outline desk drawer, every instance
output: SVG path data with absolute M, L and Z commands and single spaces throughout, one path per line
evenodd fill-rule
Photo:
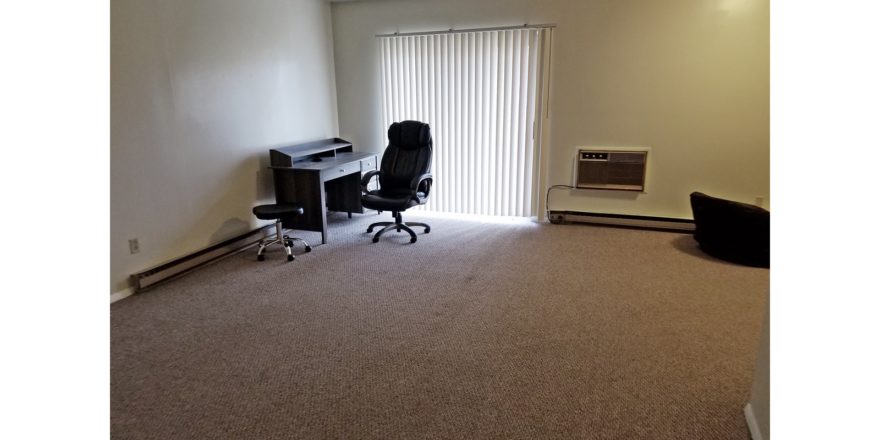
M 351 174 L 360 172 L 360 162 L 358 161 L 348 163 L 336 165 L 323 170 L 321 172 L 323 180 L 328 180 L 333 179 Z
M 364 173 L 368 171 L 377 169 L 377 156 L 372 157 L 360 160 L 361 166 L 361 172 Z

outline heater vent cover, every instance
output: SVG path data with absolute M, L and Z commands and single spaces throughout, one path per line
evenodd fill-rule
M 619 151 L 595 149 L 579 149 L 576 172 L 576 188 L 616 190 L 644 191 L 647 160 L 647 151 Z

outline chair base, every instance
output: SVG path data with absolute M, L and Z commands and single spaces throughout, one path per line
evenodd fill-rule
M 411 226 L 425 227 L 424 233 L 430 233 L 430 227 L 428 224 L 417 222 L 413 222 L 403 223 L 401 212 L 393 212 L 395 220 L 394 222 L 384 221 L 371 224 L 367 229 L 367 233 L 371 233 L 377 227 L 384 227 L 375 234 L 372 241 L 374 243 L 378 242 L 381 236 L 387 231 L 394 229 L 398 232 L 405 231 L 411 236 L 410 243 L 415 243 L 417 239 L 416 233 L 411 228 Z
M 278 219 L 275 224 L 276 228 L 276 233 L 275 238 L 260 240 L 257 255 L 257 261 L 264 261 L 265 257 L 263 254 L 266 248 L 272 245 L 283 245 L 286 251 L 288 261 L 293 261 L 296 257 L 292 254 L 293 242 L 296 241 L 302 242 L 305 246 L 305 252 L 311 252 L 311 247 L 304 239 L 293 237 L 283 234 L 282 220 Z

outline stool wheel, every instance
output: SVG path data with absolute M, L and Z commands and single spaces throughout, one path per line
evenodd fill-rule
M 375 236 L 372 240 L 373 243 L 376 243 L 380 240 L 376 237 Z
M 412 237 L 410 241 L 410 243 L 414 243 L 418 240 L 417 239 L 416 237 Z
M 263 261 L 265 260 L 265 256 L 261 254 L 262 255 L 258 255 L 257 258 L 258 261 Z
M 309 247 L 308 244 L 305 248 L 305 252 L 311 252 L 312 249 L 310 245 Z
M 295 257 L 292 255 L 288 255 L 287 258 L 288 261 L 294 261 Z

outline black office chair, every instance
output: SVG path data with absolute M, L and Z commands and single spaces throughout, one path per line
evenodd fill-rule
M 425 227 L 424 232 L 429 234 L 430 226 L 424 223 L 411 222 L 403 223 L 401 213 L 407 209 L 427 202 L 433 180 L 431 169 L 433 146 L 429 125 L 418 121 L 405 121 L 398 123 L 393 123 L 388 131 L 389 145 L 384 151 L 379 170 L 370 171 L 363 176 L 361 184 L 362 190 L 362 206 L 380 211 L 391 211 L 395 222 L 379 222 L 371 224 L 366 231 L 370 234 L 376 226 L 385 226 L 372 238 L 375 244 L 387 230 L 395 229 L 399 232 L 405 230 L 411 235 L 411 243 L 417 242 L 417 237 L 411 226 Z M 368 185 L 375 175 L 379 180 L 379 190 L 369 190 Z
M 311 252 L 311 246 L 304 240 L 300 238 L 288 236 L 283 233 L 282 218 L 297 215 L 302 215 L 304 211 L 303 207 L 298 204 L 292 203 L 284 204 L 268 204 L 255 206 L 252 210 L 253 214 L 258 218 L 264 220 L 275 220 L 276 234 L 274 238 L 260 240 L 257 255 L 257 259 L 262 262 L 265 258 L 263 253 L 268 246 L 276 244 L 282 245 L 285 249 L 288 261 L 293 261 L 295 258 L 292 252 L 293 242 L 296 241 L 302 242 L 305 246 L 305 252 Z

